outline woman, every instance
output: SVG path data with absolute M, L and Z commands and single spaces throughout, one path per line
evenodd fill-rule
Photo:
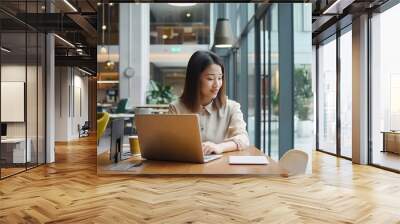
M 219 154 L 230 151 L 240 150 L 249 146 L 249 141 L 246 129 L 246 124 L 243 119 L 243 115 L 240 109 L 240 104 L 232 100 L 228 100 L 225 94 L 225 79 L 224 68 L 221 58 L 212 52 L 202 51 L 197 51 L 191 57 L 187 65 L 185 85 L 183 93 L 179 100 L 170 104 L 169 113 L 174 114 L 184 114 L 195 113 L 199 115 L 201 131 L 203 152 L 206 154 Z

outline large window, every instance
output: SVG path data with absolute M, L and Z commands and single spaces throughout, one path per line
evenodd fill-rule
M 260 41 L 261 51 L 260 61 L 261 81 L 259 82 L 261 93 L 260 100 L 261 116 L 260 135 L 261 144 L 260 146 L 266 154 L 270 155 L 273 159 L 279 159 L 279 57 L 278 11 L 277 4 L 274 4 L 271 8 L 265 15 L 261 23 Z
M 340 123 L 340 141 L 341 145 L 340 148 L 342 156 L 350 158 L 352 157 L 352 37 L 351 26 L 344 31 L 345 33 L 341 35 L 340 40 Z
M 45 35 L 30 27 L 13 17 L 2 12 L 0 14 L 0 40 L 1 54 L 0 58 L 1 104 L 0 108 L 1 112 L 1 133 L 2 137 L 0 147 L 0 178 L 4 178 L 37 166 L 45 162 L 45 71 L 44 67 L 45 63 Z M 22 2 L 17 2 L 18 8 L 13 7 L 14 5 L 9 2 L 1 3 L 0 7 L 11 7 L 17 11 L 21 17 L 26 13 L 39 13 L 43 10 L 40 6 L 44 3 L 40 1 L 31 2 L 27 4 Z
M 270 145 L 271 157 L 275 159 L 279 159 L 279 44 L 278 21 L 278 5 L 274 4 L 271 9 L 271 44 L 270 42 L 271 50 L 270 56 L 271 58 L 270 63 L 271 68 L 270 69 L 271 73 L 270 74 L 271 78 L 270 82 L 272 83 L 270 85 L 271 89 L 270 95 L 271 103 L 271 116 L 269 121 L 271 126 L 270 131 L 271 132 L 270 136 Z
M 255 129 L 256 123 L 255 125 L 256 105 L 256 90 L 257 90 L 256 86 L 255 64 L 255 45 L 254 47 L 255 41 L 254 32 L 254 28 L 248 33 L 247 40 L 247 46 L 248 50 L 247 55 L 247 59 L 248 89 L 248 120 L 247 118 L 248 124 L 248 130 L 250 138 L 250 143 L 254 145 L 255 143 Z
M 336 41 L 335 37 L 333 37 L 325 43 L 319 46 L 318 51 L 318 63 L 319 67 L 318 74 L 318 90 L 319 94 L 318 99 L 318 105 L 319 109 L 318 116 L 318 149 L 325 151 L 332 153 L 336 153 L 336 125 L 336 93 L 337 95 L 336 86 L 336 79 L 337 75 L 336 70 Z
M 400 6 L 399 4 L 379 14 L 372 16 L 372 54 L 371 101 L 371 110 L 372 159 L 372 163 L 378 165 L 393 169 L 400 170 L 400 155 L 395 153 L 400 153 L 400 102 L 398 96 L 400 93 L 400 65 L 398 57 L 400 50 L 400 32 L 397 28 L 400 20 Z
M 270 56 L 269 52 L 269 40 L 270 36 L 269 25 L 269 12 L 261 22 L 260 27 L 261 27 L 260 36 L 260 47 L 261 51 L 260 59 L 261 61 L 260 66 L 261 66 L 260 70 L 261 74 L 260 79 L 261 77 L 260 84 L 260 97 L 261 119 L 261 126 L 260 124 L 261 132 L 260 130 L 261 135 L 260 137 L 261 143 L 260 147 L 264 152 L 268 153 L 269 145 L 269 121 L 268 123 L 269 117 L 269 85 L 270 81 L 269 66 L 269 60 Z
M 293 7 L 294 16 L 293 20 L 294 24 L 294 64 L 295 62 L 294 70 L 294 109 L 294 142 L 295 148 L 306 150 L 310 152 L 315 148 L 314 115 L 313 108 L 314 97 L 314 93 L 313 93 L 315 82 L 312 77 L 311 68 L 312 53 L 311 42 L 312 35 L 311 30 L 311 4 L 294 4 Z
M 248 127 L 248 131 L 251 143 L 255 145 L 276 160 L 289 148 L 284 143 L 285 138 L 295 134 L 294 145 L 290 144 L 290 148 L 295 147 L 303 149 L 313 149 L 315 142 L 314 132 L 313 91 L 315 84 L 312 79 L 311 66 L 312 55 L 311 46 L 311 4 L 294 4 L 290 3 L 280 4 L 273 4 L 265 11 L 260 7 L 254 7 L 254 4 L 233 4 L 228 5 L 227 14 L 233 26 L 233 32 L 237 38 L 236 47 L 227 54 L 229 65 L 234 67 L 228 70 L 234 73 L 229 75 L 234 78 L 234 82 L 229 81 L 228 92 L 234 99 L 240 103 Z M 286 47 L 284 43 L 291 42 L 290 38 L 280 38 L 280 31 L 284 35 L 288 28 L 287 24 L 292 28 L 294 43 L 289 44 L 283 53 L 294 50 L 294 64 L 291 59 L 291 54 L 280 54 L 280 48 Z M 286 115 L 285 110 L 279 108 L 287 108 L 292 104 L 296 104 L 294 114 L 295 130 L 280 129 L 280 125 L 287 125 L 287 121 L 292 119 L 292 114 Z M 285 85 L 292 86 L 295 96 L 293 101 L 280 102 L 286 92 Z M 259 18 L 254 16 L 255 11 L 265 13 Z M 215 10 L 218 18 L 220 12 L 225 12 L 222 6 L 220 10 Z M 293 77 L 286 79 L 293 71 Z M 286 72 L 280 68 L 289 68 Z M 258 116 L 260 116 L 260 122 L 256 122 Z M 286 16 L 293 11 L 293 16 Z M 287 60 L 279 58 L 287 56 Z M 279 117 L 284 115 L 288 117 Z M 259 32 L 255 29 L 259 28 Z

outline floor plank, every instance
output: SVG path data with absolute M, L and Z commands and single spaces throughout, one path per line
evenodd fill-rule
M 350 161 L 317 152 L 313 156 L 313 175 L 286 178 L 278 177 L 173 177 L 169 176 L 143 177 L 97 177 L 96 172 L 96 141 L 94 136 L 65 144 L 56 144 L 56 163 L 37 168 L 0 181 L 0 223 L 156 223 L 400 223 L 400 175 L 369 166 L 353 165 Z

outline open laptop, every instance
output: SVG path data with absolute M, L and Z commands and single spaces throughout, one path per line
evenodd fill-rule
M 222 155 L 203 155 L 200 130 L 199 125 L 199 120 L 198 116 L 194 114 L 172 115 L 152 115 L 138 115 L 135 117 L 141 153 L 141 157 L 151 160 L 161 160 L 196 163 L 205 163 L 222 157 Z

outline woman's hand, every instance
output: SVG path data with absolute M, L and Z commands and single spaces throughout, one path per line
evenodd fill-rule
M 221 148 L 219 144 L 216 144 L 212 142 L 206 141 L 208 142 L 203 142 L 202 145 L 203 153 L 206 155 L 213 154 L 211 153 L 218 154 L 222 154 L 224 151 L 222 147 Z

